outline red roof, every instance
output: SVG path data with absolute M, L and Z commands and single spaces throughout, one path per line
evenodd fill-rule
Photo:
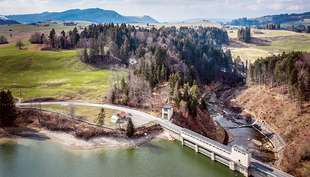
M 122 112 L 117 115 L 121 117 L 126 117 L 128 115 L 124 112 Z

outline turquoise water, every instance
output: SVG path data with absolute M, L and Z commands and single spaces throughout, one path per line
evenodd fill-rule
M 229 170 L 229 168 L 219 163 L 212 160 L 204 155 L 198 154 L 193 150 L 181 145 L 178 141 L 172 142 L 164 140 L 154 140 L 137 148 L 123 149 L 102 149 L 83 151 L 72 150 L 57 144 L 49 140 L 33 138 L 24 138 L 15 140 L 0 140 L 0 176 L 3 177 L 64 177 L 84 177 L 114 176 L 112 177 L 125 176 L 145 177 L 174 176 L 194 177 L 201 176 L 214 177 L 243 176 L 242 174 Z

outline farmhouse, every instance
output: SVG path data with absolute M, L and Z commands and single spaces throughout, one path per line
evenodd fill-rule
M 166 105 L 162 107 L 162 119 L 171 120 L 171 118 L 173 114 L 173 107 L 169 105 Z
M 122 112 L 116 115 L 120 118 L 118 119 L 125 119 L 127 115 L 125 112 Z
M 262 32 L 258 30 L 254 30 L 253 33 L 256 34 L 264 34 Z
M 73 26 L 77 25 L 73 22 L 66 22 L 62 24 L 64 24 L 64 26 Z

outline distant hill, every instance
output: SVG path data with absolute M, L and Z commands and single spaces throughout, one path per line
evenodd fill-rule
M 0 17 L 0 25 L 7 25 L 16 24 L 20 24 L 20 23 L 14 20 L 2 19 Z
M 157 23 L 159 22 L 149 16 L 144 16 L 140 17 L 136 16 L 125 16 L 121 15 L 114 11 L 110 10 L 105 10 L 97 8 L 93 8 L 89 9 L 83 9 L 85 10 L 75 9 L 62 12 L 45 12 L 37 14 L 14 15 L 7 15 L 4 17 L 13 20 L 15 20 L 21 23 L 28 23 L 41 21 L 52 20 L 78 21 L 88 21 L 96 23 L 112 23 L 110 22 L 117 23 Z
M 261 17 L 252 18 L 248 19 L 246 17 L 233 20 L 232 21 L 227 23 L 229 25 L 243 26 L 260 25 L 265 25 L 269 23 L 274 23 L 272 24 L 278 23 L 283 24 L 281 23 L 293 22 L 291 23 L 296 22 L 302 21 L 305 19 L 310 19 L 310 12 L 304 12 L 306 13 L 297 14 L 295 13 L 291 14 L 287 14 L 273 15 L 269 15 Z

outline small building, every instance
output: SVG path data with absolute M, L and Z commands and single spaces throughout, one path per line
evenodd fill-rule
M 116 115 L 120 118 L 118 119 L 125 119 L 127 115 L 124 111 Z
M 171 118 L 173 114 L 173 107 L 169 105 L 164 105 L 162 108 L 162 119 L 171 120 Z
M 241 146 L 239 146 L 235 144 L 235 145 L 232 146 L 231 153 L 231 160 L 235 161 L 238 164 L 240 164 L 248 168 L 250 166 L 251 160 L 252 155 L 250 151 L 246 149 Z
M 64 24 L 64 26 L 75 26 L 77 24 L 73 22 L 67 22 L 62 24 Z
M 254 30 L 253 33 L 256 34 L 264 34 L 259 30 Z
M 119 121 L 119 117 L 115 115 L 114 114 L 111 118 L 111 122 L 116 123 Z

